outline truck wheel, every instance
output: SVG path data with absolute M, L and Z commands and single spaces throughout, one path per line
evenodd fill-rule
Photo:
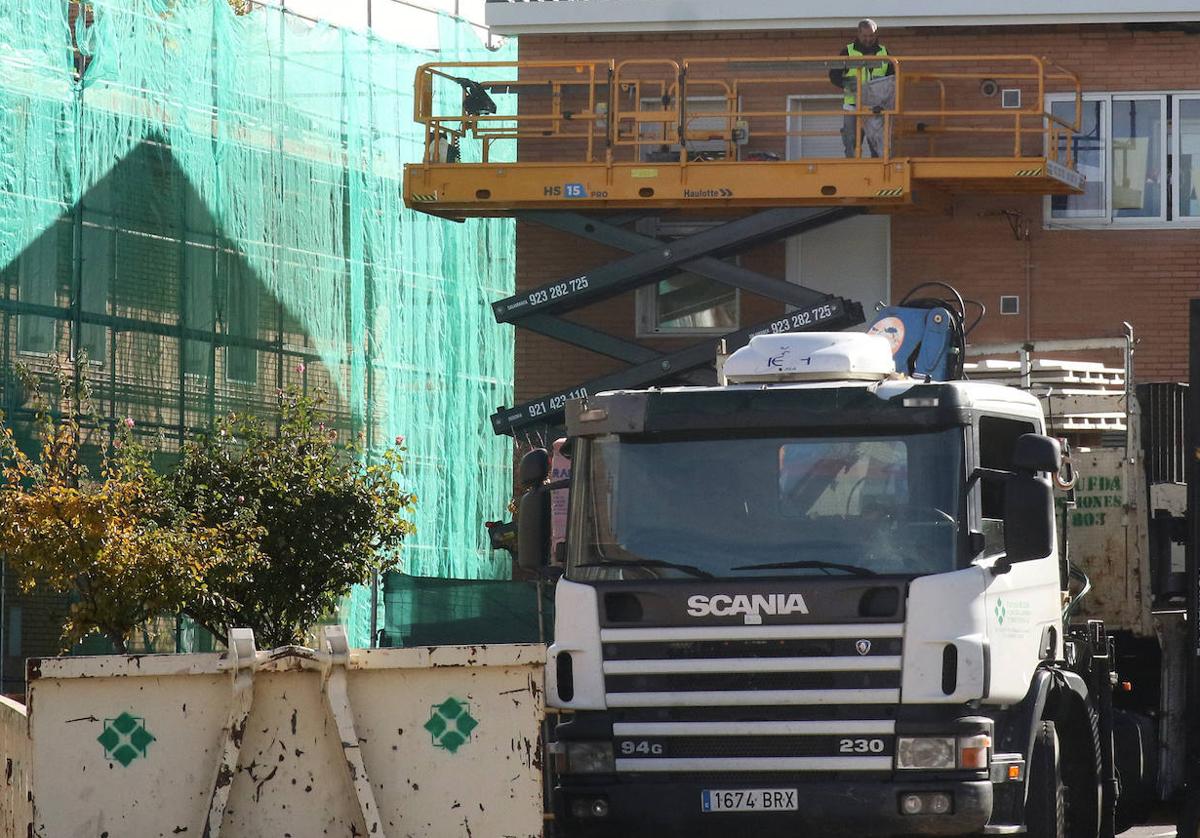
M 1177 832 L 1178 838 L 1200 838 L 1200 792 L 1193 792 L 1186 800 L 1180 816 Z
M 1025 812 L 1027 833 L 1030 838 L 1066 838 L 1066 790 L 1062 778 L 1058 739 L 1054 722 L 1042 721 L 1039 727 L 1033 750 L 1028 773 L 1028 788 Z

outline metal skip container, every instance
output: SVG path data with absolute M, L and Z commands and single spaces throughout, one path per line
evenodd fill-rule
M 539 731 L 543 716 L 543 646 L 507 645 L 380 650 L 349 650 L 342 629 L 327 629 L 325 652 L 292 646 L 260 653 L 250 631 L 232 631 L 227 653 L 35 659 L 29 663 L 27 765 L 19 766 L 31 780 L 33 835 L 47 838 L 193 836 L 244 838 L 264 836 L 378 836 L 382 838 L 532 838 L 542 835 L 543 805 Z M 21 728 L 20 705 L 0 705 L 4 730 Z M 27 835 L 27 825 L 16 823 L 5 838 Z

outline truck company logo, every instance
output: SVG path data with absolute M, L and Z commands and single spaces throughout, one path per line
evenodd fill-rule
M 767 362 L 768 367 L 781 370 L 785 368 L 784 362 L 788 357 L 792 350 L 791 346 L 783 345 L 777 354 L 769 358 Z M 796 358 L 793 365 L 798 367 L 801 363 L 806 366 L 811 366 L 811 357 Z
M 432 707 L 430 719 L 423 726 L 431 735 L 433 745 L 454 754 L 461 746 L 470 741 L 471 733 L 480 723 L 471 715 L 469 703 L 450 697 L 439 705 Z
M 860 639 L 855 643 L 855 648 L 860 657 L 869 654 L 872 645 L 870 640 L 864 639 Z
M 881 335 L 889 341 L 893 355 L 897 353 L 903 345 L 906 331 L 904 321 L 897 316 L 882 318 L 870 328 L 869 334 Z
M 774 594 L 733 595 L 719 594 L 711 596 L 697 595 L 691 596 L 687 601 L 689 615 L 695 617 L 704 617 L 708 616 L 723 617 L 742 615 L 746 624 L 753 625 L 762 624 L 763 614 L 784 616 L 794 613 L 808 614 L 809 610 L 802 595 L 798 593 L 785 594 L 773 593 Z
M 104 729 L 98 740 L 104 749 L 106 760 L 117 762 L 125 768 L 137 758 L 147 756 L 147 750 L 150 744 L 155 741 L 155 737 L 146 730 L 144 718 L 133 716 L 125 711 L 115 718 L 104 718 Z

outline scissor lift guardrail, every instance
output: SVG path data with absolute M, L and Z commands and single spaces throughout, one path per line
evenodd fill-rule
M 557 62 L 433 63 L 418 70 L 414 118 L 426 127 L 424 162 L 406 167 L 405 199 L 412 208 L 449 217 L 506 216 L 520 210 L 570 207 L 572 211 L 647 209 L 717 209 L 854 204 L 888 209 L 908 205 L 921 189 L 1070 195 L 1083 189 L 1069 137 L 1079 130 L 1082 101 L 1078 77 L 1048 60 L 1027 54 L 986 56 L 710 58 Z M 851 157 L 807 155 L 805 144 L 839 135 L 828 123 L 849 114 L 878 124 L 882 140 L 875 153 L 858 137 Z M 874 107 L 858 73 L 855 110 L 846 111 L 828 70 L 887 65 L 895 94 Z M 1067 120 L 1045 107 L 1051 92 L 1075 98 L 1074 118 Z M 492 163 L 496 146 L 520 142 L 518 163 Z M 478 142 L 478 162 L 462 162 L 463 143 Z M 508 95 L 498 103 L 487 94 Z
M 731 264 L 725 259 L 758 244 L 787 237 L 863 212 L 905 210 L 961 192 L 1072 194 L 1082 191 L 1083 177 L 1075 169 L 1074 140 L 1081 121 L 1082 101 L 1078 77 L 1046 59 L 1027 55 L 847 58 L 838 56 L 432 63 L 417 71 L 414 117 L 425 129 L 424 161 L 405 167 L 404 198 L 410 208 L 447 218 L 516 217 L 595 241 L 629 254 L 597 269 L 559 278 L 494 304 L 495 318 L 627 363 L 629 368 L 494 413 L 493 428 L 499 434 L 560 423 L 566 401 L 604 390 L 672 382 L 715 382 L 711 366 L 721 339 L 731 351 L 761 332 L 843 328 L 863 322 L 861 305 Z M 788 305 L 787 315 L 665 354 L 561 317 L 564 313 L 683 272 L 702 276 Z M 719 219 L 720 224 L 681 239 L 661 239 L 629 229 L 632 221 L 665 213 Z M 856 105 L 848 111 L 828 71 L 886 66 L 887 76 L 869 83 L 853 72 Z M 1074 104 L 1072 119 L 1046 110 L 1049 94 L 1065 94 Z M 841 125 L 848 114 L 857 120 L 852 153 L 841 157 Z M 516 145 L 516 162 L 500 162 L 498 149 Z

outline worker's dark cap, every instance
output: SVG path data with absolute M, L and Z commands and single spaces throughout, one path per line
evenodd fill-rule
M 857 23 L 857 28 L 861 29 L 865 28 L 874 34 L 878 29 L 878 25 L 873 19 L 862 19 Z

